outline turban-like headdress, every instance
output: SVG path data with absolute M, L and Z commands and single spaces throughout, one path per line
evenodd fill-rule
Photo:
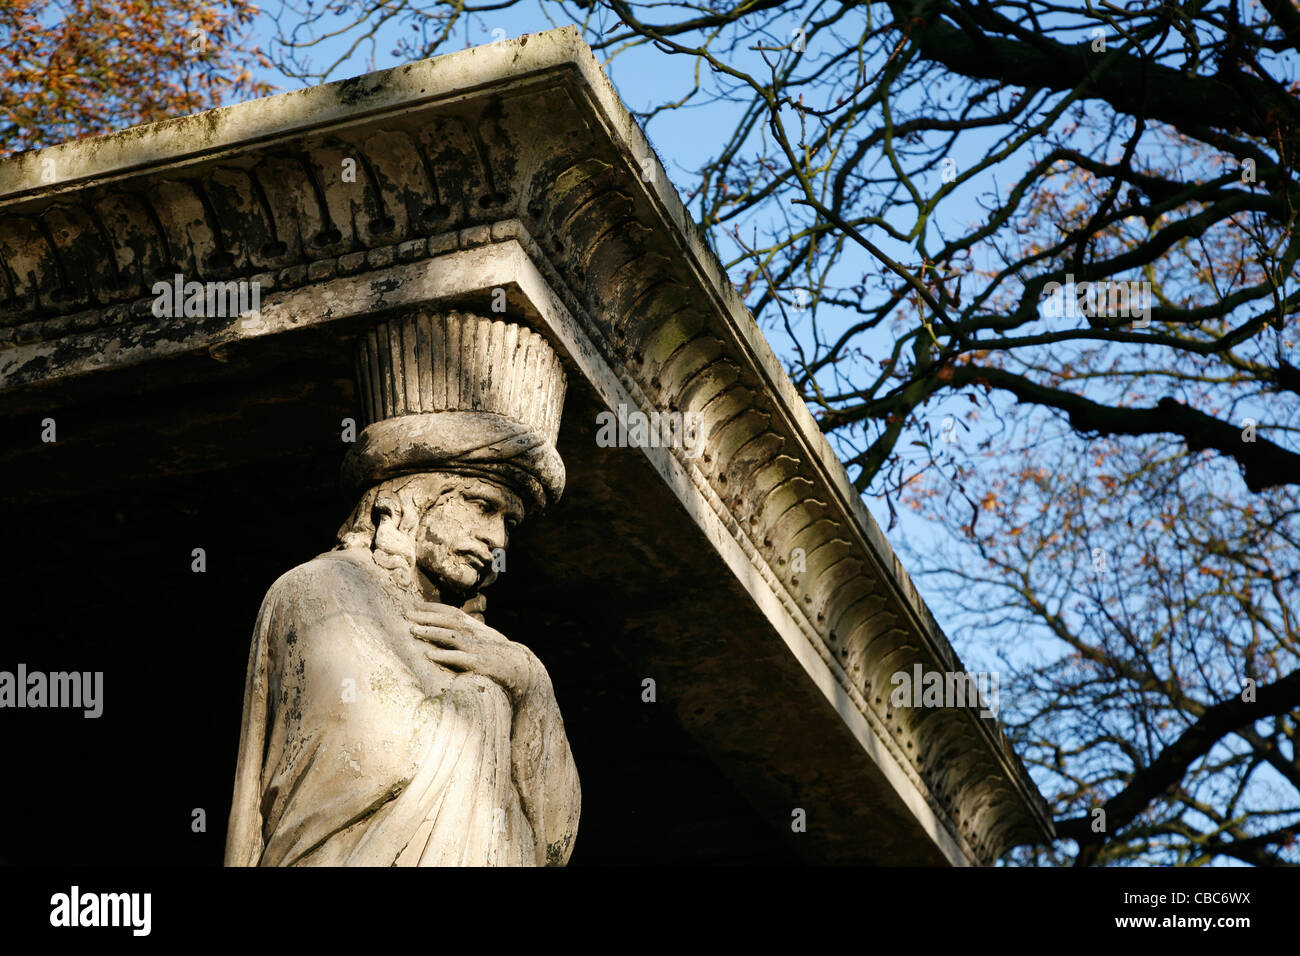
M 351 490 L 361 490 L 392 477 L 419 472 L 444 471 L 486 478 L 507 485 L 522 497 L 530 510 L 544 509 L 561 497 L 566 473 L 556 447 L 566 382 L 562 366 L 551 346 L 538 334 L 512 322 L 453 312 L 449 313 L 414 313 L 373 325 L 362 337 L 358 351 L 358 376 L 366 425 L 343 461 L 342 479 Z

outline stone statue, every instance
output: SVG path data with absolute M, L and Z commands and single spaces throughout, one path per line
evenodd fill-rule
M 259 613 L 248 667 L 239 755 L 226 851 L 226 865 L 563 865 L 570 857 L 580 809 L 579 782 L 549 677 L 534 653 L 484 624 L 482 589 L 494 580 L 512 529 L 526 515 L 551 505 L 563 491 L 565 472 L 555 446 L 565 388 L 563 368 L 544 338 L 516 324 L 453 313 L 413 315 L 379 324 L 364 337 L 358 352 L 359 382 L 368 423 L 345 458 L 343 476 L 360 500 L 338 534 L 338 547 L 284 574 L 267 592 Z

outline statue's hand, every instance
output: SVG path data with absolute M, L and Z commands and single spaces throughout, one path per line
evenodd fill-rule
M 432 645 L 424 651 L 427 659 L 453 670 L 481 674 L 500 684 L 510 695 L 516 707 L 547 682 L 545 670 L 534 654 L 524 645 L 511 641 L 499 632 L 458 609 L 448 605 L 421 602 L 407 611 L 405 616 L 412 623 L 411 632 L 414 637 Z

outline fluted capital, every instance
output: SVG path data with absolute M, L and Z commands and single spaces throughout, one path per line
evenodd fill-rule
M 357 353 L 358 378 L 366 426 L 344 463 L 344 484 L 357 488 L 404 473 L 426 470 L 446 470 L 497 478 L 514 486 L 535 506 L 544 507 L 558 498 L 564 486 L 564 468 L 555 447 L 567 381 L 559 358 L 543 337 L 516 323 L 460 312 L 415 311 L 374 325 L 362 336 Z

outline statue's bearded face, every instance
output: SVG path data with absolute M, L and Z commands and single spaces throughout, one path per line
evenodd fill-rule
M 525 515 L 522 500 L 506 487 L 485 479 L 449 475 L 440 480 L 441 492 L 424 511 L 415 533 L 415 556 L 418 567 L 440 588 L 465 593 L 474 592 L 495 580 L 494 558 L 503 553 L 511 533 Z

